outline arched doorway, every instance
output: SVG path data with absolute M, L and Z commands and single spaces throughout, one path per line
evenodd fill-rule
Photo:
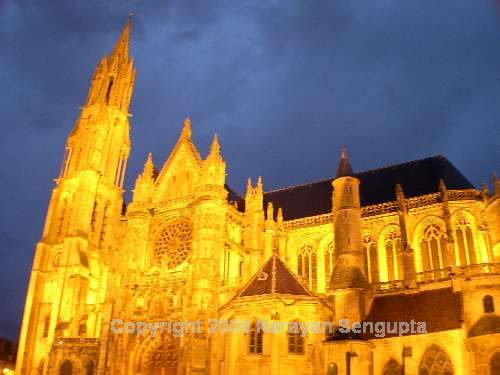
M 73 371 L 73 367 L 71 362 L 69 360 L 65 360 L 62 364 L 60 368 L 59 374 L 62 375 L 72 375 Z
M 393 358 L 391 358 L 386 364 L 383 371 L 383 375 L 402 375 L 403 373 L 401 365 Z
M 490 370 L 490 375 L 495 375 L 500 374 L 500 352 L 497 352 L 491 357 L 489 366 Z
M 145 373 L 149 375 L 177 375 L 179 355 L 179 351 L 178 340 L 169 337 L 165 337 L 151 353 L 150 357 L 146 364 L 146 369 Z
M 418 375 L 453 375 L 454 373 L 453 366 L 450 359 L 446 353 L 442 348 L 437 345 L 433 344 L 426 351 L 422 357 L 419 367 Z

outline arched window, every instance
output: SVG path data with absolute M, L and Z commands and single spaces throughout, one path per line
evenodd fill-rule
M 336 364 L 332 362 L 333 363 L 329 363 L 328 368 L 328 370 L 327 375 L 337 375 L 338 373 L 338 368 Z
M 375 283 L 379 282 L 379 268 L 378 263 L 377 248 L 376 243 L 371 236 L 365 236 L 363 241 L 364 245 L 365 263 L 365 271 L 367 278 L 370 283 Z
M 309 245 L 304 245 L 299 251 L 297 262 L 298 266 L 298 274 L 302 280 L 311 290 L 316 291 L 317 281 L 317 258 L 316 251 Z
M 399 230 L 391 230 L 390 232 L 386 233 L 383 240 L 386 253 L 387 265 L 387 274 L 388 280 L 396 280 L 400 279 L 399 275 L 399 271 L 402 267 L 401 266 L 401 258 L 400 254 L 401 240 L 401 236 Z
M 423 268 L 424 271 L 440 269 L 444 268 L 445 264 L 445 258 L 447 243 L 445 233 L 439 225 L 435 223 L 429 223 L 425 229 L 420 243 Z
M 149 359 L 145 359 L 145 368 L 142 373 L 150 375 L 173 374 L 178 374 L 179 350 L 179 341 L 175 338 L 164 338 L 159 343 Z
M 489 366 L 490 368 L 490 375 L 496 375 L 500 374 L 500 352 L 497 352 L 491 357 Z
M 86 374 L 87 375 L 94 375 L 94 362 L 92 361 L 88 361 L 85 368 Z
M 495 312 L 494 303 L 493 297 L 490 295 L 486 295 L 483 299 L 483 307 L 484 313 L 493 313 Z
M 453 375 L 454 373 L 453 366 L 448 356 L 444 350 L 437 345 L 433 344 L 426 350 L 420 362 L 418 375 L 432 375 L 436 374 L 445 375 Z
M 301 331 L 297 329 L 297 330 L 290 329 L 291 325 L 292 324 L 298 327 L 298 322 L 292 322 L 289 324 L 288 331 L 288 353 L 293 354 L 304 354 L 304 339 L 302 335 L 301 336 Z
M 249 338 L 249 353 L 252 354 L 262 354 L 263 352 L 263 334 L 262 330 L 257 327 L 257 323 L 253 321 L 250 327 Z
M 72 375 L 73 369 L 72 363 L 68 360 L 65 360 L 62 364 L 60 368 L 59 374 L 62 375 Z
M 470 223 L 465 216 L 460 216 L 456 222 L 455 229 L 455 233 L 456 241 L 458 249 L 458 261 L 461 263 L 458 265 L 463 265 L 476 264 L 477 262 L 475 248 L 474 244 L 473 235 Z
M 386 364 L 383 371 L 382 375 L 402 375 L 403 371 L 401 365 L 393 358 L 391 358 Z
M 330 242 L 328 246 L 326 248 L 324 254 L 324 265 L 325 279 L 326 289 L 328 290 L 330 285 L 331 277 L 333 270 L 335 259 L 334 249 L 333 246 L 333 242 Z

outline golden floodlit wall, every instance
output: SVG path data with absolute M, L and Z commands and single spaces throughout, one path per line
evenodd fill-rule
M 190 119 L 186 119 L 172 153 L 158 170 L 150 153 L 133 189 L 132 202 L 123 204 L 123 183 L 130 146 L 129 108 L 135 77 L 134 61 L 129 57 L 129 19 L 112 53 L 99 62 L 92 80 L 87 101 L 67 141 L 62 166 L 51 196 L 42 237 L 36 246 L 19 343 L 16 374 L 260 374 L 264 373 L 323 374 L 404 374 L 498 374 L 500 369 L 500 181 L 494 176 L 494 190 L 448 187 L 444 176 L 425 194 L 405 196 L 406 185 L 394 184 L 393 197 L 377 204 L 362 205 L 361 178 L 352 171 L 345 149 L 342 153 L 336 177 L 328 181 L 328 212 L 294 217 L 272 197 L 281 192 L 265 192 L 263 179 L 259 177 L 255 184 L 249 179 L 244 197 L 240 197 L 226 185 L 226 168 L 216 134 L 206 159 L 199 154 L 192 140 Z M 413 316 L 428 317 L 428 332 L 379 337 L 340 332 L 340 318 L 360 323 L 375 318 L 393 322 Z M 126 323 L 199 322 L 201 332 L 126 334 Z M 289 333 L 292 323 L 330 323 L 333 332 Z M 258 322 L 284 323 L 285 332 L 257 332 Z M 213 319 L 217 322 L 215 332 L 208 333 Z M 234 332 L 222 332 L 226 323 Z M 320 198 L 312 193 L 307 199 Z M 440 156 L 439 162 L 450 164 Z

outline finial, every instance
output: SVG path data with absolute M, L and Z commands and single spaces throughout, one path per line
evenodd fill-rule
M 347 159 L 347 151 L 345 146 L 342 146 L 341 153 L 341 159 Z
M 250 190 L 252 187 L 252 182 L 251 177 L 248 177 L 247 182 L 247 190 Z
M 184 138 L 190 138 L 191 136 L 191 121 L 189 117 L 185 117 L 183 128 L 181 136 Z

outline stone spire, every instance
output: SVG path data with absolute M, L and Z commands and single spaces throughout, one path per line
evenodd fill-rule
M 127 59 L 128 61 L 129 55 L 129 44 L 131 25 L 131 15 L 129 15 L 128 19 L 117 42 L 111 55 L 111 59 L 114 60 Z

